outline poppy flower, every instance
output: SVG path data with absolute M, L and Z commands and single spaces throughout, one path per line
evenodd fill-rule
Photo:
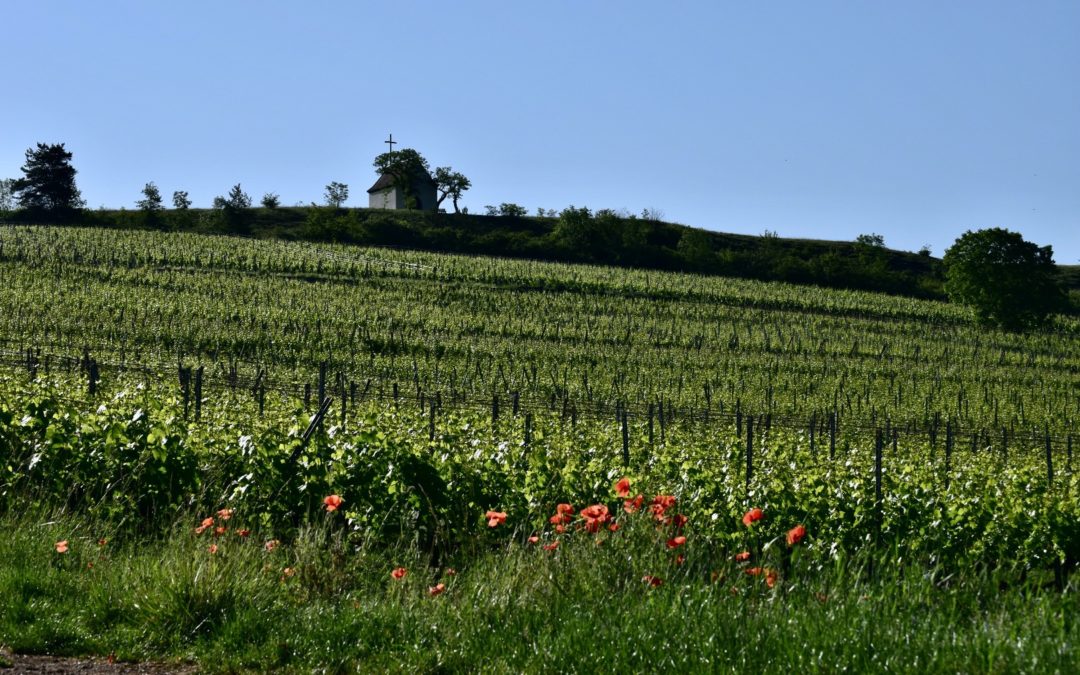
M 530 536 L 527 541 L 531 544 L 535 544 L 539 542 L 540 540 L 539 536 L 533 535 L 535 536 Z
M 338 509 L 342 504 L 344 500 L 338 495 L 332 494 L 324 498 L 323 502 L 328 512 L 332 512 Z
M 429 595 L 433 597 L 442 594 L 446 589 L 445 584 L 440 582 L 433 586 L 428 588 Z
M 681 535 L 669 539 L 666 543 L 667 548 L 672 549 L 678 548 L 686 543 L 687 539 L 686 537 Z
M 233 509 L 229 508 L 224 508 L 216 512 L 217 516 L 223 520 L 229 520 L 233 513 Z
M 745 569 L 745 573 L 748 575 L 753 576 L 760 576 L 764 572 L 764 568 L 760 567 L 753 567 Z
M 787 546 L 793 546 L 801 542 L 804 538 L 806 534 L 806 530 L 804 526 L 800 524 L 788 531 L 786 537 Z
M 399 567 L 392 570 L 391 575 L 395 580 L 399 580 L 405 577 L 408 572 L 406 568 L 402 567 Z
M 542 548 L 547 551 L 553 551 L 557 549 L 559 545 L 559 540 L 555 540 L 549 544 L 543 546 Z
M 491 511 L 486 511 L 485 517 L 488 521 L 488 527 L 493 528 L 504 523 L 507 517 L 507 514 L 503 512 Z
M 677 566 L 680 566 L 684 564 L 686 559 L 684 555 L 680 554 L 676 556 L 675 561 L 674 561 Z
M 647 575 L 642 578 L 642 581 L 652 587 L 657 587 L 662 585 L 663 581 L 661 578 L 651 575 Z
M 750 526 L 754 522 L 761 520 L 763 517 L 763 511 L 759 508 L 753 508 L 744 514 L 742 521 L 745 526 Z
M 87 564 L 87 569 L 89 570 L 94 568 L 94 564 L 92 561 L 88 561 Z
M 280 546 L 280 541 L 275 539 L 265 541 L 264 548 L 267 552 L 271 552 Z
M 211 554 L 215 554 L 218 552 L 219 548 L 216 544 L 211 544 L 208 548 L 209 553 Z
M 617 530 L 621 527 L 620 526 L 617 522 L 613 522 L 608 525 L 608 527 L 609 531 L 614 532 L 619 531 Z
M 738 553 L 734 557 L 735 562 L 746 562 L 750 560 L 751 555 L 749 551 L 745 551 Z
M 599 531 L 600 527 L 611 520 L 611 516 L 606 505 L 596 504 L 585 508 L 581 511 L 581 515 L 585 522 L 585 529 L 591 533 L 595 533 Z
M 214 520 L 211 516 L 201 521 L 201 525 L 195 528 L 196 535 L 200 535 L 207 529 L 214 526 Z
M 766 570 L 765 577 L 766 583 L 769 588 L 773 588 L 777 581 L 778 577 L 778 573 L 774 570 Z
M 562 524 L 566 524 L 572 521 L 572 517 L 575 512 L 575 510 L 572 505 L 565 503 L 559 503 L 556 508 L 556 514 L 549 519 L 549 522 L 556 525 Z
M 673 516 L 672 523 L 675 528 L 681 528 L 685 526 L 688 521 L 688 517 L 682 514 L 677 514 Z
M 616 495 L 621 498 L 627 498 L 630 494 L 630 482 L 628 478 L 624 477 L 615 484 Z
M 626 500 L 623 506 L 625 513 L 631 514 L 642 508 L 644 497 L 640 494 L 632 499 Z
M 69 547 L 68 540 L 60 540 L 55 543 L 55 551 L 60 554 L 65 554 L 69 552 Z
M 566 529 L 564 525 L 560 524 L 557 524 L 555 528 L 556 533 L 561 534 L 565 533 Z
M 108 542 L 109 541 L 105 538 L 99 538 L 98 543 L 99 547 L 105 546 Z
M 246 529 L 241 529 L 236 531 L 237 536 L 242 537 L 248 537 L 252 531 L 249 529 L 244 528 Z
M 223 526 L 219 526 L 215 528 L 214 533 L 215 536 L 219 536 L 224 534 L 227 532 L 227 528 Z

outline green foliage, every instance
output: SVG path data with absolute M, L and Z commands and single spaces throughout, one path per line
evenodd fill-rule
M 137 201 L 136 206 L 141 210 L 148 213 L 160 212 L 163 208 L 163 200 L 160 191 L 153 182 L 148 182 L 142 190 L 143 199 Z M 174 201 L 176 196 L 174 192 Z
M 443 202 L 447 197 L 451 198 L 455 214 L 460 212 L 458 202 L 462 198 L 462 194 L 471 187 L 471 181 L 461 173 L 453 171 L 452 167 L 447 166 L 435 168 L 434 178 L 439 194 L 437 206 L 441 206 Z
M 947 277 L 946 290 L 953 301 L 972 306 L 979 321 L 1012 329 L 1021 329 L 1045 323 L 1049 315 L 1064 308 L 1064 295 L 1057 283 L 1057 274 L 1051 246 L 1040 247 L 1023 239 L 1021 235 L 1001 228 L 993 228 L 976 231 L 967 231 L 945 252 L 944 261 Z
M 348 185 L 335 181 L 326 186 L 324 198 L 327 206 L 334 208 L 341 208 L 348 199 L 349 191 Z
M 265 193 L 260 201 L 263 208 L 270 209 L 277 209 L 280 205 L 280 197 L 275 193 Z
M 33 213 L 43 215 L 56 220 L 66 220 L 85 205 L 75 182 L 76 169 L 71 165 L 72 153 L 66 150 L 63 143 L 50 145 L 38 143 L 36 149 L 32 148 L 26 151 L 26 162 L 21 169 L 24 175 L 13 182 L 12 189 L 17 195 L 17 200 L 20 207 Z
M 190 208 L 192 202 L 187 191 L 174 191 L 172 198 L 174 209 L 179 210 L 186 210 Z

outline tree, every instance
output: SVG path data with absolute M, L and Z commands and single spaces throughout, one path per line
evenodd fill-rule
M 527 209 L 524 207 L 515 203 L 504 203 L 499 204 L 498 211 L 498 215 L 502 216 L 517 217 L 523 217 L 527 215 Z
M 401 150 L 389 152 L 378 155 L 372 164 L 379 174 L 391 177 L 394 184 L 402 189 L 407 203 L 415 204 L 417 200 L 413 188 L 414 181 L 418 178 L 431 178 L 429 163 L 421 154 L 410 148 L 405 148 Z
M 866 246 L 882 248 L 885 246 L 885 243 L 883 235 L 873 233 L 869 234 L 862 234 L 858 235 L 855 241 L 858 244 Z
M 340 208 L 348 199 L 349 191 L 348 185 L 333 180 L 326 188 L 324 198 L 328 206 L 336 208 Z
M 261 204 L 264 208 L 271 209 L 277 209 L 280 205 L 280 197 L 275 193 L 265 193 L 261 200 Z
M 436 168 L 434 177 L 439 194 L 437 202 L 437 207 L 441 206 L 442 202 L 449 196 L 452 200 L 455 213 L 460 213 L 458 202 L 463 192 L 471 188 L 471 181 L 461 173 L 453 171 L 450 166 Z
M 250 196 L 242 190 L 241 184 L 236 184 L 230 191 L 227 198 L 219 196 L 215 197 L 213 201 L 213 207 L 216 209 L 228 209 L 237 210 L 250 208 L 252 204 L 252 200 Z
M 144 198 L 136 202 L 137 207 L 142 210 L 148 212 L 155 212 L 160 211 L 163 207 L 163 202 L 161 194 L 156 185 L 152 182 L 148 182 L 142 190 Z
M 33 211 L 44 212 L 54 217 L 67 215 L 83 207 L 84 203 L 75 183 L 76 169 L 71 165 L 72 153 L 65 150 L 63 143 L 50 145 L 38 143 L 36 150 L 32 148 L 26 150 L 26 163 L 21 169 L 25 177 L 14 180 L 13 191 L 18 193 L 17 200 L 21 207 Z
M 946 251 L 943 259 L 946 269 L 946 290 L 952 300 L 971 306 L 980 322 L 997 325 L 1009 329 L 1018 329 L 1041 324 L 1052 313 L 1064 307 L 1065 295 L 1056 282 L 1057 272 L 1050 246 L 1040 247 L 1023 239 L 1021 235 L 1002 228 L 992 228 L 976 231 L 967 231 Z
M 192 202 L 187 191 L 174 191 L 172 199 L 174 208 L 178 210 L 186 210 L 190 208 Z

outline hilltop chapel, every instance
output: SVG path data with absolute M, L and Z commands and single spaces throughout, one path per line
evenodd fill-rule
M 438 205 L 436 183 L 430 174 L 420 169 L 411 178 L 410 190 L 406 190 L 404 186 L 392 176 L 385 173 L 380 175 L 378 179 L 367 191 L 369 195 L 369 208 L 382 209 L 406 209 L 410 208 L 420 210 L 435 211 Z M 386 141 L 393 152 L 393 145 L 397 143 L 390 134 L 390 140 Z M 409 205 L 408 192 L 411 192 L 415 202 Z

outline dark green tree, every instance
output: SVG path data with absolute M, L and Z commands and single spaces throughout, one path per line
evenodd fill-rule
M 175 210 L 186 210 L 190 208 L 192 202 L 187 191 L 174 191 L 172 199 Z
M 160 191 L 153 182 L 148 182 L 142 190 L 143 199 L 137 200 L 136 204 L 139 209 L 148 212 L 156 212 L 162 210 L 163 206 L 163 200 Z
M 275 193 L 265 193 L 261 200 L 261 204 L 264 208 L 271 209 L 277 209 L 280 205 L 280 197 Z
M 420 153 L 410 148 L 405 148 L 401 150 L 389 152 L 378 155 L 372 164 L 380 175 L 387 175 L 393 179 L 394 184 L 402 188 L 407 204 L 415 204 L 418 198 L 414 193 L 413 186 L 415 179 L 424 177 L 431 178 L 429 163 Z
M 1066 297 L 1057 282 L 1057 273 L 1051 246 L 1040 247 L 1023 239 L 1021 235 L 1002 228 L 992 228 L 976 231 L 967 231 L 946 251 L 943 259 L 946 269 L 946 290 L 952 300 L 971 306 L 980 322 L 1010 329 L 1020 329 L 1041 324 L 1052 313 L 1063 309 Z
M 462 197 L 462 193 L 471 187 L 471 183 L 467 177 L 447 166 L 436 168 L 434 177 L 439 194 L 437 204 L 438 208 L 447 197 L 451 198 L 455 213 L 460 213 L 458 202 Z
M 335 208 L 339 208 L 347 201 L 349 193 L 349 185 L 334 181 L 326 186 L 324 197 L 326 205 Z
M 50 145 L 38 143 L 36 149 L 31 148 L 26 151 L 26 163 L 21 169 L 24 176 L 14 181 L 13 188 L 20 206 L 25 209 L 46 214 L 52 217 L 62 217 L 69 216 L 85 205 L 75 182 L 76 169 L 71 165 L 72 153 L 65 150 L 63 143 Z

